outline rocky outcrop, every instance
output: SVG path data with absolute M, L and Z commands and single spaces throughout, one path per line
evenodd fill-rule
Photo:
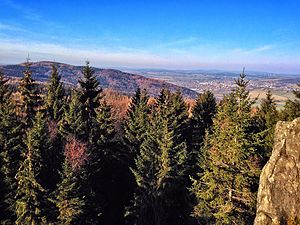
M 254 225 L 265 225 L 300 224 L 295 220 L 299 220 L 300 212 L 300 117 L 291 122 L 279 122 L 276 126 L 274 148 L 271 156 L 268 162 L 264 167 L 261 174 L 258 193 L 257 212 Z

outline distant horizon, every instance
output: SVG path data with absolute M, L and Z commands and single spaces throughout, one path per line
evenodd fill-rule
M 241 73 L 243 69 L 243 67 L 239 70 L 218 69 L 210 68 L 205 69 L 203 68 L 188 69 L 180 68 L 176 69 L 172 68 L 150 68 L 134 67 L 114 66 L 110 67 L 98 66 L 93 65 L 91 61 L 88 60 L 93 68 L 102 69 L 113 69 L 127 71 L 125 70 L 142 71 L 142 70 L 149 71 L 173 71 L 194 72 L 212 72 L 210 73 L 217 72 L 237 73 Z M 299 73 L 289 73 L 279 72 L 265 71 L 249 70 L 245 67 L 245 73 L 256 73 L 270 74 L 279 75 L 300 75 L 300 71 Z M 85 66 L 85 62 L 84 60 L 82 64 L 76 64 L 68 63 L 60 61 L 42 60 L 34 61 L 30 60 L 31 63 L 36 63 L 47 62 L 51 63 L 64 64 L 74 66 Z M 18 65 L 22 64 L 26 62 L 26 60 L 23 61 L 15 63 L 0 63 L 0 66 L 14 65 Z
M 300 74 L 300 21 L 298 17 L 300 13 L 300 2 L 295 0 L 277 0 L 230 1 L 222 0 L 214 1 L 204 0 L 200 1 L 192 0 L 188 2 L 166 0 L 140 1 L 134 0 L 122 1 L 118 0 L 104 1 L 84 1 L 80 2 L 68 0 L 62 1 L 37 1 L 29 0 L 25 3 L 20 0 L 0 0 L 0 64 L 15 64 L 25 60 L 28 53 L 33 61 L 60 61 L 75 65 L 81 65 L 87 58 L 97 67 L 116 68 L 116 67 L 164 69 L 209 70 L 238 71 L 245 66 L 250 71 L 267 71 L 271 73 Z

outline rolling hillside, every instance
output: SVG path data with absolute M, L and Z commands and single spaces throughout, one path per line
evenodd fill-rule
M 161 80 L 151 78 L 147 78 L 143 76 L 130 73 L 123 72 L 119 70 L 111 69 L 107 69 L 93 68 L 102 88 L 108 88 L 123 94 L 132 95 L 138 87 L 147 89 L 148 93 L 152 96 L 157 95 L 162 87 L 168 88 L 172 91 L 180 90 L 183 93 L 184 97 L 191 98 L 195 98 L 198 94 L 190 89 L 171 84 Z M 62 78 L 62 79 L 66 84 L 77 85 L 77 81 L 82 77 L 82 66 L 77 66 L 61 63 L 55 63 Z M 46 82 L 51 73 L 51 68 L 54 62 L 44 61 L 32 63 L 31 68 L 33 72 L 33 77 L 38 81 L 42 82 Z M 19 64 L 15 65 L 5 65 L 0 67 L 5 75 L 14 78 L 20 78 L 23 76 L 22 72 L 24 69 L 24 64 Z

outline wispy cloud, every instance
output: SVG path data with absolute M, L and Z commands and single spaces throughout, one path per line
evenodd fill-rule
M 188 45 L 197 43 L 199 40 L 199 38 L 195 37 L 185 37 L 187 38 L 183 38 L 179 39 L 166 42 L 161 43 L 157 43 L 154 47 L 159 48 L 180 47 Z
M 127 48 L 126 46 L 112 49 L 106 48 L 98 48 L 78 45 L 56 44 L 44 42 L 36 42 L 25 40 L 0 38 L 0 63 L 4 64 L 11 63 L 19 63 L 25 60 L 28 53 L 33 61 L 48 60 L 52 60 L 79 65 L 83 64 L 86 59 L 89 59 L 94 66 L 101 67 L 113 67 L 160 68 L 183 69 L 195 69 L 199 68 L 208 69 L 223 69 L 238 70 L 244 66 L 248 69 L 253 70 L 257 69 L 276 72 L 280 71 L 291 72 L 296 72 L 300 70 L 300 59 L 288 57 L 283 58 L 271 58 L 268 56 L 255 55 L 254 52 L 261 52 L 268 51 L 272 47 L 264 46 L 251 49 L 251 55 L 245 55 L 244 51 L 220 50 L 220 54 L 216 55 L 211 53 L 206 48 L 206 52 L 202 51 L 201 54 L 196 54 L 184 52 L 178 54 L 166 53 L 154 53 L 145 49 Z M 273 67 L 276 71 L 272 70 Z
M 7 24 L 0 22 L 0 32 L 1 30 L 8 31 L 15 31 L 22 32 L 26 32 L 26 30 L 18 26 L 10 24 Z
M 43 29 L 49 28 L 54 29 L 64 29 L 65 27 L 58 23 L 46 20 L 35 10 L 26 6 L 25 4 L 20 4 L 13 0 L 2 0 L 4 4 L 5 4 L 13 10 L 14 10 L 20 13 L 20 14 L 23 18 L 31 21 L 37 23 L 35 24 L 40 24 Z
M 23 14 L 25 18 L 32 20 L 40 20 L 41 18 L 41 16 L 37 13 L 35 12 L 31 9 L 12 0 L 3 0 L 4 3 L 11 8 L 18 11 Z
M 238 48 L 231 50 L 234 52 L 242 54 L 255 54 L 269 51 L 270 50 L 276 49 L 275 48 L 275 46 L 271 44 L 267 44 L 269 45 L 265 45 L 258 47 L 250 49 L 246 49 Z

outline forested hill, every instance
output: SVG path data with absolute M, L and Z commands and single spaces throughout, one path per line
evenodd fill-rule
M 130 95 L 134 94 L 137 88 L 146 89 L 151 96 L 157 96 L 159 93 L 162 87 L 165 87 L 172 91 L 180 90 L 184 97 L 191 98 L 196 98 L 197 94 L 196 92 L 187 88 L 182 87 L 159 80 L 155 79 L 148 78 L 138 75 L 123 72 L 119 70 L 111 69 L 107 69 L 93 68 L 95 72 L 95 75 L 99 81 L 102 88 L 109 88 L 116 91 L 121 93 Z M 37 80 L 42 82 L 46 82 L 51 73 L 51 69 L 53 64 L 55 63 L 61 76 L 62 76 L 62 81 L 66 83 L 76 85 L 79 79 L 82 75 L 83 66 L 76 66 L 62 63 L 58 63 L 47 61 L 33 62 L 31 68 L 33 72 L 33 78 Z M 10 77 L 15 77 L 20 78 L 23 76 L 24 64 L 17 64 L 15 65 L 8 65 L 0 66 L 4 74 Z

